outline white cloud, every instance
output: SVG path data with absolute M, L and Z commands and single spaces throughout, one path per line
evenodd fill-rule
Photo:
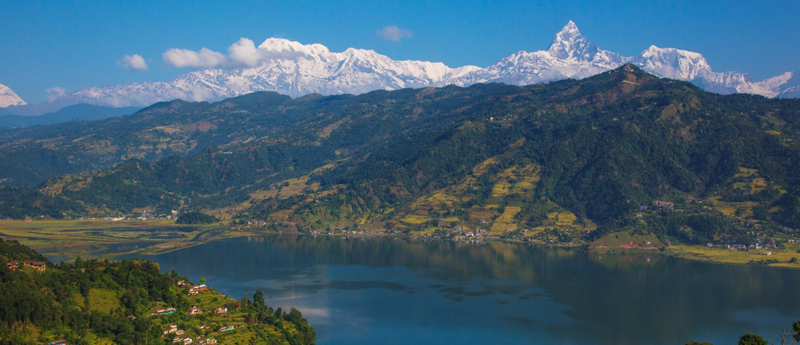
M 175 67 L 213 68 L 218 67 L 226 68 L 247 67 L 254 67 L 267 60 L 279 58 L 295 58 L 303 55 L 303 52 L 293 51 L 275 51 L 265 47 L 256 47 L 253 41 L 247 38 L 239 38 L 241 39 L 228 47 L 228 55 L 227 55 L 204 48 L 198 51 L 194 51 L 185 49 L 172 48 L 162 54 L 164 62 Z
M 229 58 L 233 61 L 251 67 L 255 66 L 268 57 L 267 51 L 265 50 L 256 48 L 252 40 L 245 38 L 242 38 L 228 48 Z
M 398 42 L 405 38 L 409 38 L 412 37 L 412 32 L 406 29 L 402 29 L 396 26 L 387 26 L 382 29 L 376 32 L 382 39 Z
M 204 48 L 198 51 L 183 49 L 171 48 L 161 55 L 166 63 L 179 68 L 188 67 L 205 68 L 216 67 L 226 63 L 227 57 L 220 53 Z
M 118 63 L 121 66 L 126 69 L 137 70 L 148 70 L 149 68 L 144 58 L 138 54 L 131 55 L 125 55 L 122 60 L 119 60 Z
M 66 91 L 64 88 L 60 87 L 55 87 L 47 89 L 46 88 L 46 92 L 48 96 L 48 102 L 52 102 L 66 95 Z

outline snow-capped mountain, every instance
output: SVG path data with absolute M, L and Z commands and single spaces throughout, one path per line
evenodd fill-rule
M 0 84 L 0 108 L 5 108 L 9 106 L 16 106 L 25 105 L 26 103 L 8 87 L 4 85 Z
M 725 93 L 750 93 L 773 97 L 798 97 L 800 93 L 800 80 L 792 71 L 763 81 L 753 81 L 749 75 L 738 72 L 714 72 L 701 54 L 673 48 L 648 47 L 640 56 L 629 57 L 601 49 L 582 35 L 571 20 L 555 37 L 547 50 L 531 52 L 521 51 L 485 68 L 470 66 L 452 68 L 438 62 L 412 61 L 397 61 L 371 50 L 349 48 L 343 52 L 330 52 L 325 46 L 318 44 L 307 45 L 283 39 L 269 38 L 257 48 L 265 55 L 270 57 L 257 66 L 225 69 L 211 68 L 187 73 L 169 82 L 133 83 L 107 87 L 93 87 L 80 90 L 56 101 L 64 105 L 84 103 L 112 106 L 146 106 L 153 103 L 177 98 L 194 101 L 213 101 L 257 91 L 273 91 L 293 96 L 299 96 L 311 93 L 328 94 L 352 93 L 357 94 L 380 89 L 390 90 L 399 88 L 453 85 L 467 86 L 475 83 L 496 82 L 521 85 L 571 78 L 585 78 L 629 63 L 633 63 L 658 76 L 690 81 L 712 92 Z
M 493 65 L 470 73 L 456 80 L 450 82 L 458 85 L 468 85 L 476 83 L 497 82 L 519 85 L 523 85 L 569 78 L 579 79 L 587 77 L 616 68 L 626 63 L 632 62 L 633 58 L 622 56 L 616 53 L 601 49 L 581 35 L 576 25 L 571 20 L 555 37 L 547 50 L 532 52 L 521 51 L 501 60 Z
M 296 97 L 311 93 L 330 94 L 352 93 L 358 94 L 380 89 L 394 89 L 444 85 L 443 80 L 454 80 L 480 68 L 475 66 L 452 68 L 437 62 L 413 61 L 396 61 L 374 51 L 350 48 L 340 53 L 330 52 L 325 46 L 318 44 L 305 45 L 284 39 L 269 38 L 257 48 L 275 57 L 256 67 L 232 69 L 206 69 L 185 74 L 170 82 L 140 83 L 125 84 L 111 87 L 97 87 L 80 90 L 68 96 L 78 102 L 117 106 L 142 105 L 178 98 L 195 101 L 220 99 L 258 91 L 274 91 Z

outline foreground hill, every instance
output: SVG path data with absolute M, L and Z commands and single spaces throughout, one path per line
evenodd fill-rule
M 708 93 L 689 83 L 654 77 L 631 65 L 588 78 L 521 87 L 498 84 L 374 92 L 358 96 L 308 96 L 297 100 L 271 93 L 257 93 L 211 104 L 176 102 L 158 104 L 131 116 L 95 122 L 91 128 L 78 123 L 5 133 L 0 170 L 9 181 L 34 180 L 28 176 L 103 169 L 123 160 L 111 170 L 51 177 L 33 190 L 4 187 L 0 212 L 9 217 L 103 215 L 200 210 L 224 219 L 258 220 L 273 228 L 294 231 L 361 229 L 431 232 L 457 226 L 497 234 L 526 232 L 530 236 L 551 236 L 562 241 L 632 228 L 691 243 L 719 242 L 744 243 L 754 241 L 753 231 L 790 236 L 800 224 L 800 147 L 797 142 L 800 125 L 800 101 Z
M 65 263 L 55 264 L 29 248 L 16 242 L 0 240 L 0 344 L 39 344 L 64 338 L 70 344 L 150 344 L 173 343 L 174 339 L 190 337 L 201 344 L 235 343 L 313 344 L 316 340 L 315 331 L 294 307 L 289 313 L 266 306 L 261 291 L 256 292 L 252 301 L 246 297 L 240 301 L 236 301 L 207 288 L 194 288 L 174 272 L 167 274 L 160 273 L 158 265 L 147 261 L 76 260 L 74 264 Z M 200 293 L 189 293 L 193 289 L 197 289 Z

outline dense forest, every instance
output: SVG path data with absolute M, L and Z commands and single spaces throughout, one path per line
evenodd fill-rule
M 87 344 L 108 341 L 118 344 L 171 344 L 177 335 L 163 332 L 172 324 L 178 325 L 185 335 L 222 341 L 230 336 L 230 343 L 250 343 L 313 344 L 316 340 L 315 332 L 300 312 L 293 308 L 288 312 L 273 309 L 264 304 L 263 293 L 258 290 L 251 300 L 246 297 L 236 302 L 213 291 L 195 296 L 187 294 L 190 284 L 181 284 L 188 281 L 176 273 L 162 274 L 157 264 L 138 260 L 109 261 L 105 260 L 77 260 L 73 263 L 53 263 L 29 248 L 14 241 L 0 240 L 0 344 L 38 344 L 63 338 L 70 344 Z M 28 260 L 41 261 L 46 267 L 41 271 L 23 265 Z M 171 315 L 157 316 L 152 315 L 158 308 L 175 308 Z M 239 329 L 222 333 L 215 330 L 230 324 Z M 215 315 L 213 311 L 220 307 L 227 307 L 229 311 L 224 315 Z M 189 311 L 196 308 L 203 308 L 206 314 L 188 315 Z M 202 331 L 202 324 L 211 326 Z
M 0 192 L 10 197 L 0 202 L 0 216 L 12 218 L 34 217 L 57 218 L 87 215 L 132 215 L 137 208 L 159 213 L 199 211 L 239 222 L 256 219 L 274 228 L 295 231 L 326 231 L 358 228 L 391 231 L 432 231 L 458 226 L 500 234 L 511 231 L 555 232 L 562 239 L 598 236 L 630 228 L 653 233 L 664 239 L 697 244 L 709 242 L 748 243 L 759 233 L 793 235 L 800 226 L 800 151 L 800 101 L 747 95 L 710 94 L 689 83 L 655 77 L 629 65 L 593 77 L 520 87 L 498 84 L 372 92 L 361 95 L 287 97 L 271 93 L 256 93 L 211 104 L 178 101 L 156 104 L 130 116 L 98 121 L 91 125 L 73 123 L 0 132 L 0 176 L 6 185 Z

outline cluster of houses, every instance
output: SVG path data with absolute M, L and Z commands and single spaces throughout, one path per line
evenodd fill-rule
M 194 305 L 196 306 L 191 307 L 188 313 L 189 316 L 200 315 L 203 313 L 202 308 L 201 310 L 200 306 Z
M 224 332 L 228 331 L 233 330 L 236 328 L 241 328 L 245 326 L 243 325 L 238 325 L 228 324 L 228 325 L 221 327 L 218 330 L 218 332 Z
M 23 266 L 35 269 L 41 272 L 41 271 L 45 271 L 46 267 L 46 263 L 41 261 L 33 260 L 25 260 L 27 261 L 23 261 Z M 15 261 L 12 261 L 7 263 L 7 268 L 11 269 L 12 270 L 17 270 L 19 267 L 19 263 Z
M 755 244 L 745 245 L 747 244 L 723 244 L 715 245 L 711 243 L 707 243 L 706 247 L 710 248 L 717 247 L 725 249 L 737 250 L 744 251 L 754 250 L 769 249 L 779 249 L 774 239 L 770 239 L 767 244 L 763 245 L 759 242 Z M 771 255 L 770 251 L 769 254 L 767 255 Z
M 265 226 L 267 223 L 265 221 L 259 220 L 251 220 L 247 222 L 247 225 L 252 226 Z
M 662 208 L 666 208 L 670 210 L 674 210 L 674 206 L 675 206 L 673 202 L 665 201 L 654 201 L 653 204 L 654 207 Z
M 183 330 L 178 329 L 178 328 L 177 324 L 171 324 L 161 333 L 165 336 L 169 334 L 176 334 L 176 336 L 180 336 L 185 335 L 185 331 Z
M 162 333 L 164 337 L 170 334 L 175 334 L 175 338 L 173 340 L 173 344 L 190 344 L 205 345 L 218 344 L 217 340 L 214 338 L 210 338 L 203 340 L 199 340 L 203 337 L 198 335 L 197 339 L 193 339 L 190 337 L 184 337 L 187 333 L 183 330 L 177 328 L 179 327 L 175 324 L 170 324 Z M 202 329 L 200 330 L 209 328 L 209 325 L 203 325 L 198 328 Z
M 189 296 L 193 296 L 206 291 L 207 289 L 206 285 L 204 284 L 199 284 L 201 285 L 196 285 L 191 287 L 189 290 L 188 294 Z

